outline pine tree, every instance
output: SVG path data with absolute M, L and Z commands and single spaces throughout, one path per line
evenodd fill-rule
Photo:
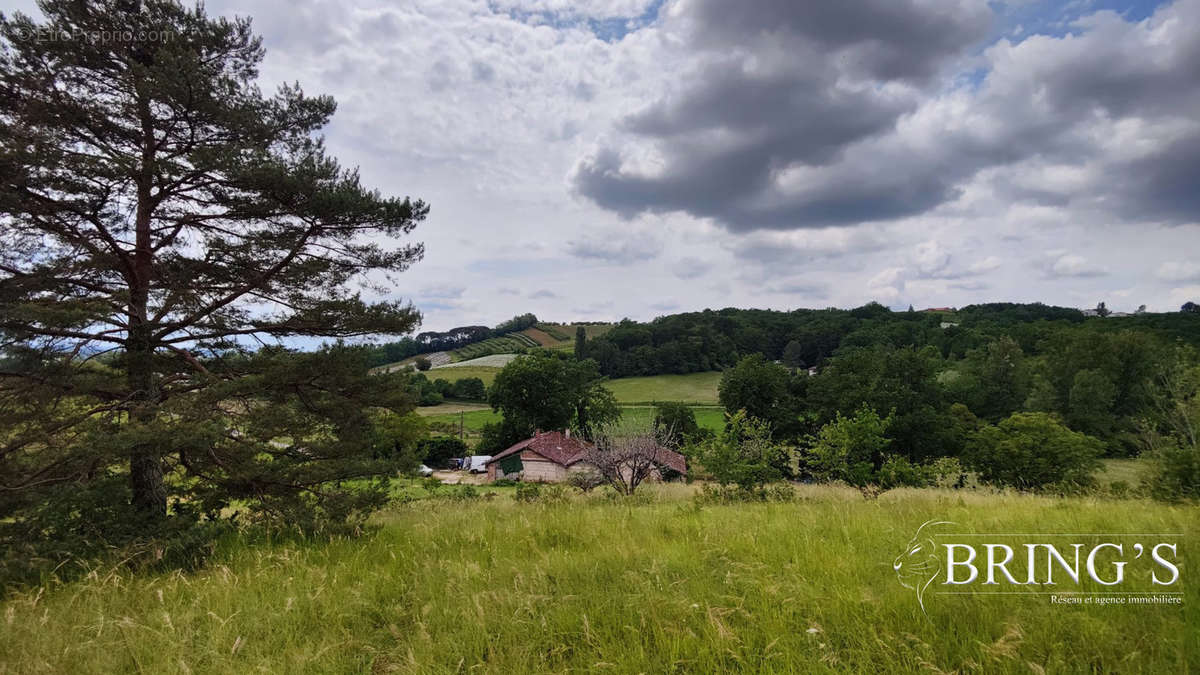
M 0 437 L 0 491 L 10 495 L 109 475 L 122 462 L 132 505 L 149 522 L 166 515 L 169 487 L 163 472 L 177 471 L 219 493 L 255 496 L 266 502 L 285 494 L 317 495 L 320 482 L 367 471 L 344 463 L 317 470 L 314 459 L 350 457 L 370 443 L 362 434 L 365 405 L 383 405 L 402 412 L 407 404 L 380 378 L 375 394 L 356 390 L 366 362 L 342 347 L 308 356 L 304 371 L 288 364 L 287 352 L 251 354 L 245 345 L 302 336 L 338 339 L 371 334 L 407 334 L 421 317 L 409 303 L 364 300 L 355 283 L 404 271 L 424 254 L 419 243 L 399 243 L 429 212 L 421 201 L 380 196 L 326 153 L 319 131 L 336 111 L 332 97 L 306 95 L 296 83 L 265 96 L 255 83 L 264 52 L 247 19 L 218 19 L 168 0 L 43 1 L 45 24 L 19 13 L 0 17 L 0 353 L 0 411 L 10 431 Z M 281 419 L 235 422 L 236 414 L 287 404 Z M 278 460 L 270 467 L 256 459 L 264 452 Z M 172 432 L 183 425 L 193 436 Z

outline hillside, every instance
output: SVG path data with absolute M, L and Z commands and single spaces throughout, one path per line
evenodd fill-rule
M 421 335 L 460 336 L 453 338 L 437 338 L 443 340 L 457 340 L 455 348 L 441 351 L 426 351 L 410 355 L 398 360 L 388 361 L 384 356 L 371 370 L 378 372 L 388 372 L 407 369 L 415 369 L 418 358 L 428 359 L 435 368 L 494 355 L 515 354 L 531 348 L 574 350 L 575 337 L 578 325 L 583 325 L 589 340 L 606 334 L 614 324 L 572 324 L 538 323 L 530 326 L 496 335 L 483 327 L 469 327 L 450 331 L 446 333 L 430 333 Z M 385 355 L 392 352 L 394 347 L 407 344 L 406 349 L 414 349 L 408 340 L 379 346 L 380 355 Z

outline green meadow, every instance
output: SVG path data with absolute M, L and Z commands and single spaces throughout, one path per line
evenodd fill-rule
M 717 401 L 717 389 L 722 372 L 703 372 L 683 375 L 661 375 L 613 379 L 605 381 L 604 386 L 612 391 L 620 404 L 646 404 L 662 401 L 673 401 L 696 404 L 716 405 Z M 424 374 L 430 379 L 444 379 L 451 382 L 471 377 L 479 377 L 487 386 L 492 383 L 500 368 L 483 366 L 463 366 L 432 369 Z
M 577 494 L 551 503 L 517 503 L 508 492 L 470 501 L 427 498 L 396 505 L 376 516 L 376 530 L 350 540 L 225 541 L 210 565 L 194 573 L 140 574 L 99 567 L 82 580 L 9 595 L 0 609 L 0 673 L 214 673 L 247 672 L 332 673 L 510 673 L 925 672 L 1038 673 L 1080 672 L 1183 673 L 1200 663 L 1197 635 L 1200 611 L 1193 582 L 1181 606 L 1065 606 L 1051 604 L 1045 595 L 926 597 L 927 616 L 893 574 L 890 563 L 926 519 L 947 519 L 982 532 L 1109 532 L 1180 532 L 1180 560 L 1195 560 L 1200 509 L 1138 501 L 925 490 L 899 490 L 867 502 L 855 490 L 802 485 L 795 502 L 705 505 L 693 501 L 691 485 L 650 486 L 632 501 Z
M 722 376 L 722 372 L 702 372 L 683 375 L 661 375 L 615 379 L 606 381 L 603 385 L 612 391 L 619 402 L 626 404 L 671 401 L 700 404 L 717 404 L 717 388 Z

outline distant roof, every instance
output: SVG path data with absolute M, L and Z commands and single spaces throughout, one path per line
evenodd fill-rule
M 923 312 L 951 312 L 956 311 L 951 307 L 938 307 L 936 308 L 929 308 L 921 310 Z
M 493 456 L 486 464 L 491 464 L 527 449 L 563 466 L 569 466 L 583 460 L 586 452 L 590 445 L 577 437 L 572 437 L 559 431 L 536 433 L 533 437 L 521 441 Z M 686 459 L 682 454 L 663 447 L 658 448 L 658 457 L 662 464 L 682 474 L 686 473 Z
M 492 457 L 488 463 L 493 463 L 506 457 L 526 449 L 533 451 L 540 455 L 565 466 L 573 463 L 579 459 L 587 448 L 586 444 L 576 437 L 570 437 L 559 431 L 550 431 L 536 434 L 532 437 L 519 442 Z

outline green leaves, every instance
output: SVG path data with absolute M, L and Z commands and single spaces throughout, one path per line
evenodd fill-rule
M 997 486 L 1024 489 L 1041 489 L 1050 486 L 1087 486 L 1092 484 L 1094 472 L 1100 468 L 1099 458 L 1104 445 L 1098 440 L 1067 428 L 1051 415 L 1043 413 L 1017 413 L 996 425 L 983 427 L 968 441 L 965 456 L 968 466 L 978 472 L 980 481 Z
M 537 352 L 513 360 L 498 373 L 487 395 L 493 409 L 503 413 L 506 423 L 528 435 L 539 429 L 545 431 L 573 428 L 586 435 L 595 428 L 619 419 L 620 411 L 611 392 L 602 386 L 602 379 L 593 360 L 578 361 L 570 356 L 544 352 Z

